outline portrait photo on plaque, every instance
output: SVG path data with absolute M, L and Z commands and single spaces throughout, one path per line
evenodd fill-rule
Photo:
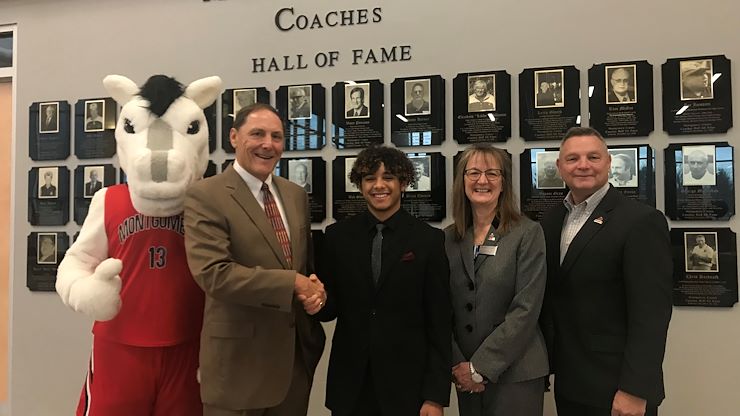
M 564 69 L 558 69 L 556 70 L 540 70 L 534 72 L 534 82 L 535 108 L 545 108 L 562 107 L 565 105 L 564 92 Z
M 686 261 L 685 272 L 719 272 L 719 266 L 717 254 L 719 250 L 718 243 L 717 232 L 684 232 L 684 249 Z
M 344 86 L 345 94 L 345 115 L 346 119 L 370 118 L 370 84 L 368 83 L 354 84 L 347 84 Z
M 39 181 L 38 198 L 41 199 L 54 199 L 58 198 L 58 185 L 59 167 L 42 167 L 38 169 L 38 175 L 41 180 Z
M 559 151 L 542 151 L 537 153 L 536 154 L 536 179 L 537 189 L 565 189 L 565 184 L 559 173 L 556 163 L 559 155 Z
M 611 166 L 608 180 L 611 185 L 618 188 L 625 187 L 638 187 L 638 165 L 637 148 L 621 148 L 619 149 L 607 149 L 611 157 Z
M 240 109 L 248 106 L 253 104 L 257 102 L 257 89 L 234 89 L 232 93 L 233 95 L 232 99 L 233 105 L 233 114 L 235 115 Z
M 605 66 L 606 88 L 606 104 L 633 104 L 637 103 L 637 88 L 636 65 L 619 65 L 617 66 Z
M 59 102 L 47 102 L 39 104 L 39 133 L 59 133 Z
M 312 194 L 312 178 L 311 174 L 312 170 L 312 160 L 307 159 L 288 160 L 288 179 L 303 188 L 308 194 Z
M 99 132 L 105 130 L 105 100 L 90 100 L 85 102 L 84 107 L 85 107 L 84 120 L 84 132 Z
M 295 120 L 307 119 L 311 118 L 312 112 L 312 85 L 301 85 L 299 86 L 288 86 L 288 102 L 289 120 Z
M 714 99 L 713 88 L 713 63 L 711 59 L 701 59 L 699 60 L 688 60 L 679 62 L 680 85 L 681 97 L 682 101 Z
M 670 143 L 664 152 L 665 213 L 671 220 L 729 220 L 735 213 L 734 148 L 726 142 L 704 142 L 702 143 Z
M 84 190 L 83 197 L 87 199 L 92 198 L 95 193 L 102 188 L 105 180 L 104 173 L 104 166 L 84 166 Z
M 702 186 L 707 185 L 712 186 L 716 185 L 715 154 L 715 145 L 695 145 L 693 146 L 682 146 L 683 164 L 683 186 Z
M 350 173 L 356 159 L 355 157 L 347 157 L 344 162 L 345 162 L 345 168 L 343 173 L 344 177 L 345 188 L 345 192 L 349 192 L 360 193 L 360 189 L 356 187 L 354 183 L 351 182 L 350 177 Z
M 37 233 L 37 264 L 57 264 L 57 233 Z
M 407 187 L 406 192 L 414 192 L 431 191 L 431 181 L 432 171 L 431 156 L 427 155 L 425 156 L 409 156 L 409 159 L 412 163 L 414 167 L 417 182 Z
M 426 78 L 427 79 L 404 80 L 404 97 L 406 97 L 405 116 L 427 115 L 431 115 L 431 106 L 430 79 Z
M 495 84 L 495 74 L 488 74 L 484 75 L 468 75 L 468 112 L 479 112 L 496 111 Z

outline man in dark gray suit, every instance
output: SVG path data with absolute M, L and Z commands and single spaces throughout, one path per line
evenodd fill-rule
M 548 341 L 551 370 L 555 375 L 555 396 L 559 416 L 592 416 L 655 415 L 664 395 L 662 367 L 668 326 L 672 310 L 672 258 L 667 223 L 663 214 L 651 207 L 628 199 L 608 184 L 611 159 L 602 136 L 595 129 L 578 127 L 570 129 L 561 143 L 558 168 L 570 191 L 563 203 L 548 212 L 542 222 L 547 245 L 548 281 L 542 320 L 543 331 Z

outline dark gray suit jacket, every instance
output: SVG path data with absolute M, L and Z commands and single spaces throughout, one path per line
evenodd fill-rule
M 613 397 L 618 389 L 647 400 L 648 407 L 658 406 L 665 397 L 662 368 L 668 326 L 672 311 L 672 257 L 667 223 L 663 214 L 652 207 L 626 198 L 612 186 L 573 239 L 560 265 L 560 240 L 566 209 L 561 203 L 548 212 L 542 220 L 547 242 L 548 282 L 541 326 L 547 338 L 551 366 L 555 376 L 556 393 L 558 397 L 606 409 L 611 408 Z
M 538 321 L 546 284 L 546 269 L 545 246 L 543 231 L 538 224 L 526 218 L 522 219 L 509 233 L 503 236 L 494 232 L 495 240 L 486 239 L 485 246 L 499 246 L 494 256 L 479 254 L 474 263 L 472 228 L 461 241 L 456 241 L 452 226 L 446 229 L 446 249 L 450 264 L 450 279 L 454 318 L 453 364 L 471 360 L 476 370 L 494 383 L 512 383 L 543 377 L 549 373 L 545 342 L 538 325 Z

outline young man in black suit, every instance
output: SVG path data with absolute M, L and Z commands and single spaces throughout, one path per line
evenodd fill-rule
M 337 319 L 329 365 L 326 404 L 334 416 L 441 416 L 449 401 L 451 373 L 451 306 L 449 294 L 449 266 L 445 252 L 443 233 L 412 216 L 401 207 L 401 194 L 407 186 L 415 181 L 414 166 L 402 151 L 388 147 L 370 147 L 359 154 L 351 170 L 350 179 L 360 190 L 367 204 L 367 210 L 342 222 L 329 226 L 326 231 L 323 267 L 319 274 L 326 287 L 327 298 L 325 307 L 316 315 L 323 321 Z
M 542 318 L 542 329 L 548 342 L 551 370 L 555 376 L 555 397 L 559 416 L 592 416 L 655 415 L 664 395 L 662 367 L 668 326 L 672 310 L 672 259 L 667 223 L 662 213 L 649 206 L 627 199 L 608 183 L 610 156 L 603 138 L 595 129 L 578 127 L 570 129 L 561 143 L 557 166 L 570 191 L 564 202 L 548 212 L 542 222 L 547 246 L 548 281 Z

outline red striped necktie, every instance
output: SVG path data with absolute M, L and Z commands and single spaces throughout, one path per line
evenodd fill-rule
M 267 216 L 275 231 L 277 238 L 281 245 L 283 253 L 289 266 L 292 267 L 292 255 L 289 238 L 278 208 L 274 198 L 267 184 L 263 182 L 262 187 L 264 208 Z

